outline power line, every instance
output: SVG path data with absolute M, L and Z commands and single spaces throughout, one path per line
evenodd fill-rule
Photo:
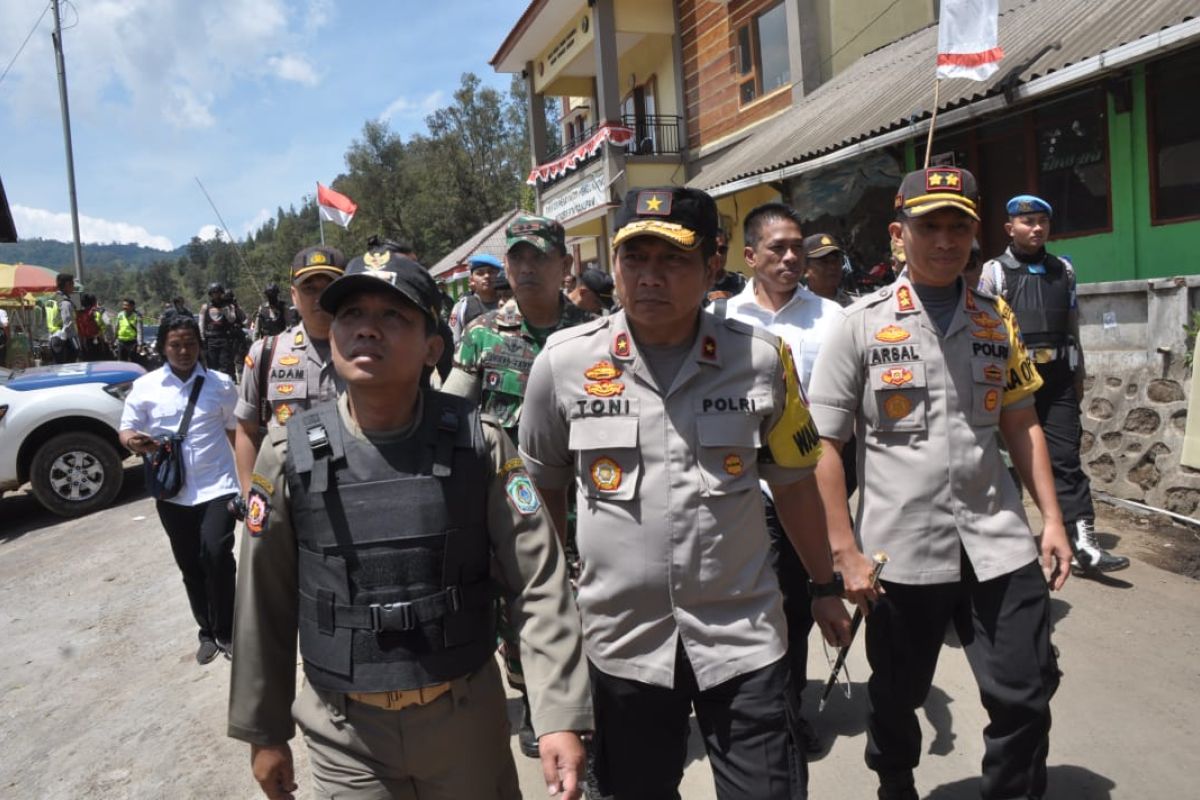
M 50 7 L 48 3 L 44 8 L 41 14 L 8 64 L 0 75 L 0 82 L 2 82 L 9 72 L 16 60 L 21 54 L 34 33 L 40 25 Z

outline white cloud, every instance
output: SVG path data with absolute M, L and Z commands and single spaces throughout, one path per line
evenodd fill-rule
M 250 236 L 269 220 L 273 218 L 273 213 L 263 207 L 256 215 L 242 223 L 240 227 L 235 225 L 235 235 L 245 238 Z M 215 224 L 205 224 L 200 227 L 195 236 L 203 240 L 218 239 L 224 241 L 230 241 L 224 230 Z
M 80 237 L 82 242 L 103 244 L 112 243 L 135 244 L 167 251 L 175 249 L 173 243 L 166 237 L 152 234 L 144 227 L 130 223 L 114 221 L 80 215 Z M 40 238 L 70 242 L 73 238 L 70 213 L 56 212 L 13 204 L 11 209 L 17 229 L 22 239 Z
M 215 239 L 225 241 L 229 239 L 220 227 L 214 224 L 207 224 L 200 227 L 195 236 L 202 240 L 207 241 Z
M 436 110 L 441 106 L 444 96 L 444 92 L 437 90 L 420 99 L 414 100 L 404 96 L 399 97 L 394 100 L 378 115 L 377 120 L 383 123 L 389 122 L 396 117 L 410 117 L 416 115 L 425 116 Z
M 304 60 L 280 53 L 306 52 L 333 14 L 326 0 L 131 0 L 103 0 L 68 6 L 64 14 L 64 41 L 72 107 L 78 114 L 99 118 L 115 113 L 151 125 L 164 122 L 183 131 L 216 125 L 220 104 L 247 81 L 269 77 L 313 86 L 318 75 Z M 57 93 L 51 52 L 47 18 L 6 78 L 0 105 L 23 119 L 57 112 Z M 13 53 L 36 17 L 27 0 L 0 0 L 0 53 Z
M 255 216 L 245 222 L 242 226 L 243 235 L 248 236 L 253 234 L 274 216 L 268 209 L 262 208 Z
M 283 80 L 294 82 L 309 86 L 316 86 L 319 81 L 317 74 L 306 60 L 293 56 L 275 56 L 268 59 L 268 65 L 276 76 Z

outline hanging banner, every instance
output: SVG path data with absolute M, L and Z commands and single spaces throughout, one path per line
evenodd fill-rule
M 579 163 L 596 154 L 606 141 L 618 146 L 624 146 L 634 139 L 634 131 L 630 128 L 621 125 L 607 124 L 600 127 L 591 137 L 567 154 L 551 162 L 535 167 L 528 176 L 527 184 L 536 185 L 539 180 L 545 182 L 557 178 L 578 167 Z

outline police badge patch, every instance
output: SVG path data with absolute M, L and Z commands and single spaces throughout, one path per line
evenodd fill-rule
M 514 507 L 521 515 L 530 516 L 537 512 L 541 507 L 541 500 L 528 475 L 522 469 L 511 473 L 506 483 L 505 491 Z
M 268 497 L 255 485 L 250 489 L 247 504 L 246 527 L 253 538 L 258 538 L 265 530 L 270 515 L 270 502 Z

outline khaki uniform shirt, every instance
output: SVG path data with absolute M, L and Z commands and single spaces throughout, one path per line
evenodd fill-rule
M 843 324 L 832 326 L 818 356 L 808 394 L 821 435 L 844 442 L 857 434 L 857 467 L 860 479 L 856 532 L 864 553 L 884 550 L 890 558 L 884 577 L 901 584 L 938 584 L 960 580 L 961 553 L 964 548 L 978 580 L 987 581 L 1027 564 L 1038 556 L 1020 497 L 1001 456 L 996 434 L 1002 409 L 1028 406 L 1041 381 L 1026 352 L 1010 309 L 999 300 L 967 288 L 944 335 L 925 311 L 910 283 L 904 278 L 843 310 Z
M 772 569 L 759 477 L 780 487 L 809 477 L 820 455 L 819 437 L 803 400 L 788 349 L 770 333 L 702 311 L 696 340 L 669 389 L 662 390 L 638 349 L 623 311 L 553 335 L 532 367 L 520 430 L 521 453 L 537 485 L 556 488 L 577 484 L 577 543 L 582 562 L 578 594 L 588 658 L 606 674 L 660 686 L 673 687 L 677 641 L 681 639 L 701 690 L 778 661 L 787 648 L 779 585 Z
M 534 729 L 541 734 L 566 730 L 591 730 L 593 725 L 587 667 L 583 659 L 580 627 L 568 584 L 564 558 L 551 521 L 540 501 L 531 510 L 525 497 L 520 504 L 509 495 L 524 471 L 513 444 L 494 424 L 485 420 L 483 431 L 491 451 L 492 481 L 479 489 L 479 498 L 465 497 L 463 502 L 486 502 L 493 561 L 493 577 L 512 600 L 509 607 L 512 623 L 521 636 L 521 655 L 530 692 Z M 252 490 L 265 502 L 263 511 L 253 512 L 260 534 L 243 533 L 238 563 L 234 632 L 234 661 L 231 682 L 228 736 L 259 744 L 280 744 L 295 735 L 290 707 L 295 694 L 298 601 L 296 536 L 290 521 L 288 487 L 283 473 L 288 439 L 285 427 L 272 427 L 259 454 L 251 481 Z M 337 403 L 349 436 L 364 438 L 361 429 L 350 419 L 345 395 Z
M 330 361 L 323 361 L 317 349 L 312 344 L 302 325 L 297 325 L 276 337 L 267 379 L 267 396 L 272 408 L 267 427 L 282 426 L 294 414 L 319 403 L 335 400 L 345 387 Z M 260 388 L 258 384 L 265 339 L 259 339 L 252 344 L 244 362 L 243 379 L 239 385 L 239 397 L 235 413 L 238 420 L 249 421 L 259 419 Z

